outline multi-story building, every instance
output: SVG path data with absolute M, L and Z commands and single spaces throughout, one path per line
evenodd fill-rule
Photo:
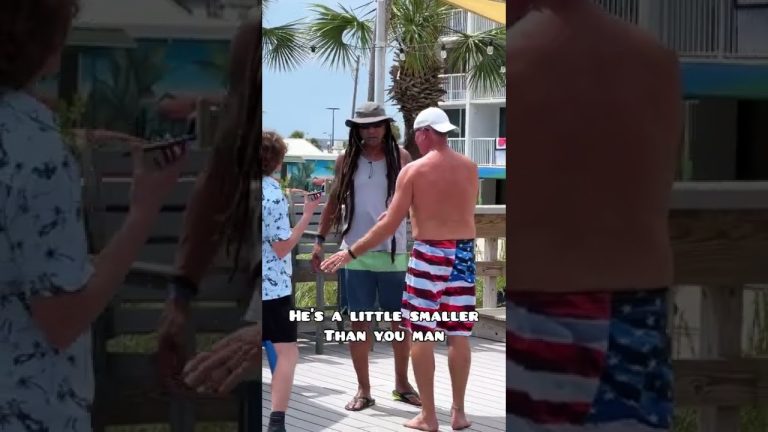
M 504 139 L 506 135 L 505 113 L 506 99 L 506 86 L 474 92 L 468 83 L 466 70 L 446 70 L 441 77 L 446 93 L 440 106 L 448 115 L 453 123 L 461 128 L 458 137 L 449 138 L 452 148 L 467 155 L 480 165 L 505 165 Z M 441 43 L 449 52 L 454 38 L 455 31 L 472 34 L 488 30 L 502 25 L 465 10 L 457 9 L 451 12 Z
M 651 32 L 664 44 L 678 53 L 681 63 L 686 116 L 683 158 L 679 177 L 692 180 L 745 180 L 768 179 L 768 67 L 768 1 L 762 0 L 594 0 L 608 11 Z
M 258 4 L 257 0 L 173 0 L 178 4 L 185 8 L 194 15 L 212 18 L 220 18 L 241 20 L 247 17 L 251 9 L 255 8 Z

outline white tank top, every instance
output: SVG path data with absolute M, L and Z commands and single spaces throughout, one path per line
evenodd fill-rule
M 354 200 L 355 204 L 353 217 L 350 223 L 350 228 L 342 243 L 342 248 L 345 249 L 359 240 L 375 225 L 380 215 L 386 211 L 391 199 L 387 202 L 387 174 L 386 159 L 372 162 L 360 155 L 354 178 Z M 396 253 L 406 253 L 406 223 L 405 218 L 395 232 L 396 248 Z M 391 251 L 391 236 L 375 247 L 370 251 Z

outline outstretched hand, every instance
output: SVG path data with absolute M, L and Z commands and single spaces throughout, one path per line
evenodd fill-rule
M 322 271 L 329 273 L 333 273 L 352 261 L 352 257 L 347 250 L 343 250 L 336 253 L 330 257 L 325 260 L 320 266 Z
M 228 393 L 238 384 L 246 378 L 248 374 L 261 366 L 261 329 L 255 324 L 243 328 L 229 335 L 214 345 L 210 351 L 200 353 L 187 364 L 184 370 L 184 380 L 187 385 L 202 393 L 213 393 L 222 395 Z

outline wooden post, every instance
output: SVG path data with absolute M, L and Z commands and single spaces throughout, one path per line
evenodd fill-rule
M 318 272 L 316 280 L 316 310 L 325 311 L 324 284 L 325 278 L 322 272 Z M 317 355 L 323 354 L 324 350 L 324 339 L 325 341 L 324 329 L 325 320 L 315 321 L 316 340 L 315 349 Z
M 195 426 L 195 422 L 194 401 L 190 397 L 175 395 L 171 397 L 169 405 L 169 420 L 171 432 L 194 432 Z M 195 330 L 191 322 L 187 322 L 183 330 L 183 337 L 185 341 L 186 353 L 186 357 L 189 358 L 196 352 L 196 347 Z
M 214 142 L 219 113 L 219 108 L 207 100 L 203 99 L 198 102 L 196 131 L 198 135 L 198 142 L 201 149 L 211 148 L 214 146 Z
M 497 276 L 483 276 L 484 283 L 483 300 L 481 307 L 483 308 L 495 308 L 497 305 Z M 497 261 L 498 251 L 498 238 L 486 238 L 485 240 L 484 255 L 485 261 L 492 262 Z
M 742 354 L 743 286 L 733 286 L 731 287 L 703 287 L 701 298 L 701 357 L 723 359 L 728 360 L 741 358 Z M 736 432 L 740 431 L 740 406 L 735 406 L 701 407 L 699 414 L 699 432 L 719 432 L 723 431 Z

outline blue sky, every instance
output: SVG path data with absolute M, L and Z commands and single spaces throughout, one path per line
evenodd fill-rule
M 352 70 L 332 70 L 323 66 L 319 60 L 311 59 L 298 70 L 290 72 L 276 72 L 265 67 L 263 71 L 263 120 L 265 129 L 273 129 L 286 136 L 295 130 L 304 131 L 308 137 L 329 138 L 331 132 L 332 116 L 327 107 L 336 107 L 340 110 L 335 111 L 334 134 L 335 139 L 346 139 L 348 131 L 344 124 L 345 120 L 351 116 L 354 78 Z M 362 14 L 368 10 L 375 8 L 375 3 L 370 0 L 292 0 L 273 2 L 266 11 L 264 18 L 264 26 L 276 26 L 299 19 L 310 19 L 309 4 L 320 3 L 336 8 L 340 4 L 348 8 L 369 5 L 358 10 L 358 14 Z M 358 83 L 357 102 L 358 107 L 367 100 L 368 78 L 368 68 L 365 64 L 360 70 Z M 402 116 L 394 105 L 386 103 L 387 114 L 395 118 L 402 130 Z M 390 52 L 387 57 L 387 88 L 392 84 L 388 74 L 393 60 Z

